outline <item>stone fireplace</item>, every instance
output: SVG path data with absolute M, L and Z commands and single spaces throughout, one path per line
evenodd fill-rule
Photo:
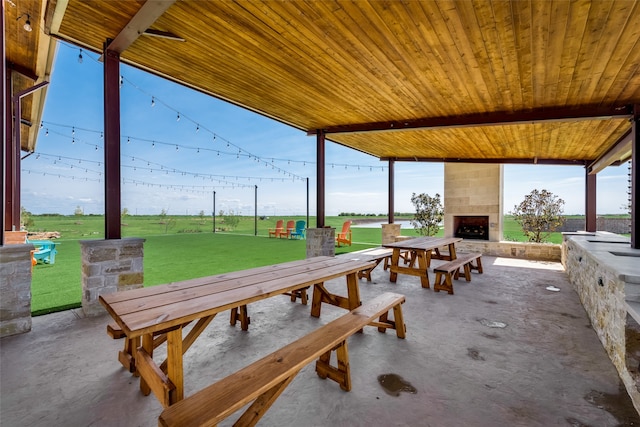
M 453 216 L 453 228 L 454 236 L 466 239 L 489 240 L 489 218 L 486 214 L 485 216 Z
M 483 240 L 493 242 L 500 242 L 503 236 L 502 229 L 503 196 L 502 192 L 503 184 L 503 164 L 449 163 L 444 164 L 444 206 L 445 210 L 444 231 L 447 237 L 461 237 L 467 240 Z

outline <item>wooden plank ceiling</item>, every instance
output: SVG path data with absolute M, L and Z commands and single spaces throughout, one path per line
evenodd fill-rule
M 49 79 L 54 54 L 55 44 L 41 31 L 42 15 L 44 4 L 42 0 L 3 0 L 5 15 L 5 57 L 11 82 L 11 95 L 21 92 Z M 21 150 L 28 151 L 34 151 L 46 93 L 46 88 L 24 97 L 21 102 Z M 27 31 L 23 28 L 28 18 L 33 31 Z
M 394 1 L 203 1 L 181 0 L 169 7 L 149 28 L 178 35 L 184 42 L 141 35 L 120 55 L 123 61 L 312 133 L 326 128 L 329 139 L 380 158 L 420 159 L 590 162 L 602 156 L 630 127 L 629 118 L 635 104 L 640 104 L 640 2 L 628 0 L 612 1 Z M 106 39 L 117 37 L 145 2 L 130 0 L 57 1 L 48 2 L 44 28 L 54 36 L 100 53 Z

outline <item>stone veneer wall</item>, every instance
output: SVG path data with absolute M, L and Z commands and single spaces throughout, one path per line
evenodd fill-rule
M 445 237 L 454 237 L 454 216 L 489 216 L 489 241 L 498 242 L 503 239 L 503 196 L 502 192 L 503 184 L 503 165 L 495 164 L 444 163 L 444 206 L 445 210 L 444 225 Z
M 396 236 L 401 236 L 401 224 L 391 223 L 393 224 L 382 224 L 382 236 L 381 243 L 384 244 L 392 243 L 396 242 Z
M 612 270 L 604 263 L 598 261 L 592 254 L 569 237 L 565 236 L 562 248 L 562 260 L 565 270 L 589 317 L 592 325 L 606 351 L 617 370 L 636 408 L 640 413 L 640 393 L 637 385 L 627 367 L 626 359 L 627 355 L 626 342 L 627 308 L 625 300 L 625 282 Z
M 8 336 L 31 331 L 32 322 L 31 315 L 31 296 L 32 262 L 31 251 L 35 247 L 31 244 L 2 245 L 0 248 L 0 337 Z
M 487 256 L 506 257 L 533 260 L 561 262 L 562 249 L 561 245 L 553 244 L 503 241 L 501 242 L 493 242 L 477 240 L 464 240 L 456 245 L 456 252 L 479 252 Z
M 308 258 L 318 256 L 335 256 L 335 229 L 330 227 L 326 227 L 324 228 L 308 228 L 306 231 L 306 257 Z
M 85 315 L 90 316 L 101 314 L 105 312 L 99 301 L 99 295 L 143 287 L 143 244 L 146 239 L 136 238 L 128 238 L 126 239 L 98 240 L 80 241 L 82 256 L 82 308 Z

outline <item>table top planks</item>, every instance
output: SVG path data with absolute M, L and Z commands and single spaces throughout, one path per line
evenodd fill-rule
M 388 248 L 397 248 L 411 250 L 413 249 L 418 250 L 427 250 L 449 245 L 454 244 L 463 240 L 462 238 L 454 237 L 445 237 L 441 238 L 431 237 L 419 237 L 417 238 L 385 244 L 381 246 Z
M 359 271 L 371 267 L 372 262 L 367 260 L 355 260 L 344 257 L 317 257 L 309 259 L 295 261 L 218 275 L 101 296 L 100 300 L 129 338 L 155 332 L 249 303 Z

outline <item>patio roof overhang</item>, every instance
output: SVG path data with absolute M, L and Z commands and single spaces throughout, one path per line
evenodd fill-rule
M 93 0 L 4 0 L 20 13 L 26 6 L 37 26 L 37 38 L 24 39 L 11 12 L 7 12 L 7 60 L 15 52 L 52 52 L 45 34 L 96 52 L 116 51 L 119 60 L 292 126 L 384 160 L 569 164 L 586 166 L 590 173 L 631 158 L 638 138 L 633 129 L 640 117 L 640 3 L 621 0 L 567 2 L 562 0 L 498 1 L 477 2 L 459 1 L 257 1 Z M 25 61 L 21 74 L 41 78 L 36 63 Z M 31 131 L 21 149 L 34 150 L 37 133 Z M 34 116 L 23 122 L 37 122 L 42 103 Z
M 101 53 L 106 40 L 114 40 L 109 48 L 119 52 L 121 61 L 233 103 L 313 134 L 321 128 L 330 140 L 382 159 L 492 161 L 588 164 L 603 157 L 629 129 L 634 105 L 640 103 L 640 3 L 625 1 L 520 1 L 460 2 L 234 1 L 96 1 L 52 0 L 47 3 L 44 28 L 52 36 Z

